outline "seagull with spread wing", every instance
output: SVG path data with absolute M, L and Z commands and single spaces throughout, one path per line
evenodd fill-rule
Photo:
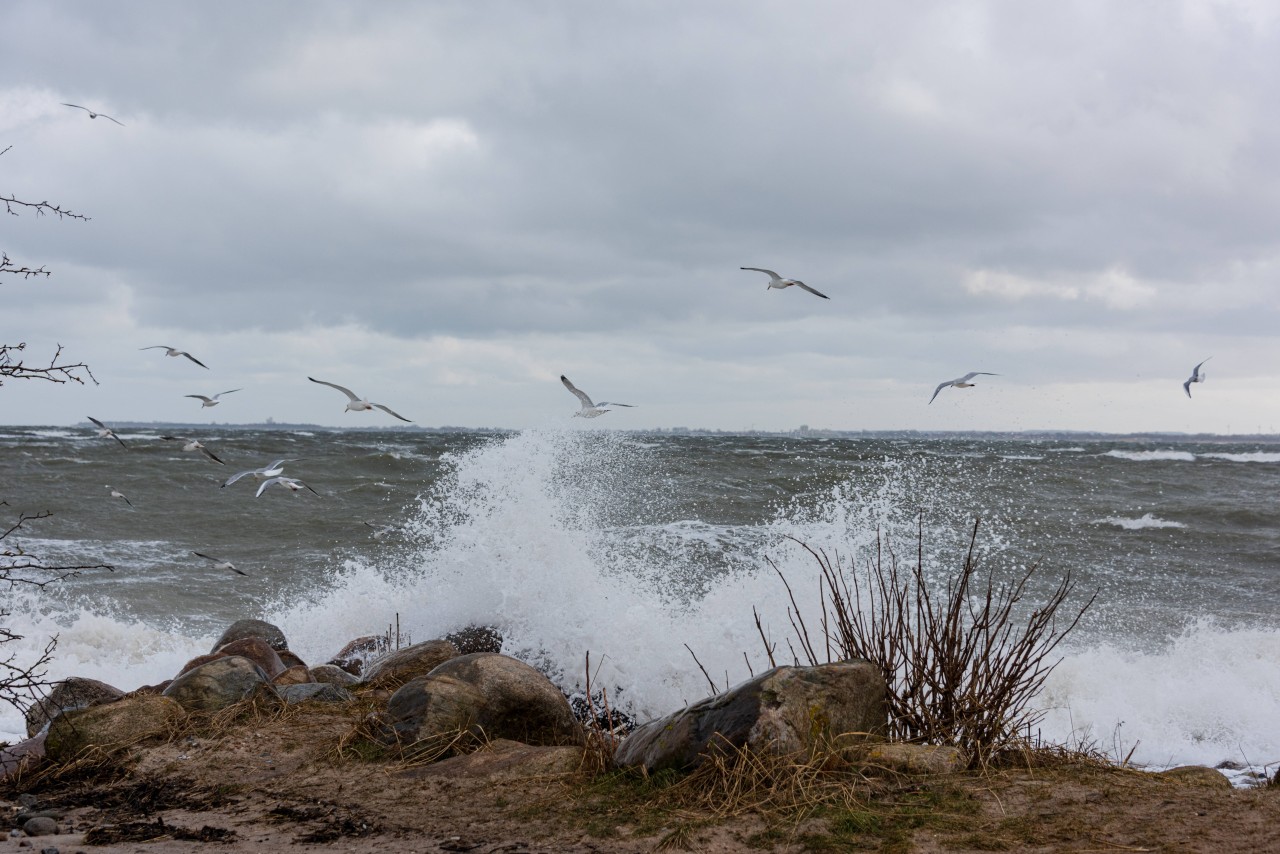
M 110 489 L 110 497 L 114 499 L 120 499 L 122 500 L 131 507 L 133 507 L 132 503 L 129 500 L 123 493 L 108 485 L 104 488 Z
M 199 451 L 214 462 L 225 465 L 225 463 L 212 453 L 201 443 L 197 440 L 183 437 L 167 436 L 161 436 L 161 440 L 185 442 L 182 451 Z
M 370 402 L 367 398 L 361 398 L 350 390 L 337 384 L 308 377 L 310 381 L 337 389 L 346 395 L 349 399 L 344 411 L 363 411 L 375 408 L 380 409 L 402 421 L 412 423 L 411 419 L 405 418 L 384 405 Z
M 1183 384 L 1184 390 L 1189 398 L 1191 398 L 1190 387 L 1192 383 L 1201 383 L 1205 381 L 1207 375 L 1201 372 L 1202 365 L 1213 357 L 1208 357 L 1194 367 L 1192 375 Z
M 792 286 L 796 286 L 817 296 L 826 299 L 830 299 L 826 295 L 798 280 L 780 277 L 776 272 L 764 268 L 744 267 L 740 267 L 740 269 L 761 272 L 770 276 L 770 281 L 767 286 L 767 289 L 784 289 Z
M 257 469 L 242 471 L 228 478 L 221 486 L 226 487 L 247 476 L 251 476 L 258 480 L 263 480 L 281 475 L 284 463 L 295 461 L 299 458 L 282 458 L 271 462 L 264 466 Z
M 101 422 L 91 416 L 86 416 L 93 424 L 97 425 L 97 435 L 101 438 L 113 438 L 124 447 L 127 449 L 128 447 L 118 435 L 112 429 L 107 427 Z
M 215 564 L 214 569 L 226 570 L 230 570 L 241 576 L 248 577 L 249 574 L 237 568 L 233 563 L 195 551 L 192 551 L 194 555 L 213 562 Z
M 123 127 L 123 123 L 112 117 L 104 113 L 98 112 L 83 106 L 62 102 L 62 105 L 79 109 L 86 111 L 91 119 L 95 119 L 100 116 L 106 118 L 115 123 Z
M 296 493 L 305 488 L 318 496 L 320 494 L 302 481 L 295 478 L 277 476 L 266 480 L 260 485 L 254 497 L 260 497 L 269 486 L 278 484 Z
M 195 394 L 184 395 L 184 397 L 198 399 L 202 401 L 202 408 L 206 408 L 216 406 L 220 402 L 219 398 L 224 395 L 243 390 L 241 389 L 233 389 L 216 394 L 211 397 Z
M 162 349 L 166 350 L 165 356 L 173 357 L 184 356 L 201 367 L 208 369 L 206 365 L 187 352 L 165 345 L 154 345 L 142 348 L 139 350 L 154 349 Z
M 970 372 L 959 378 L 943 382 L 938 385 L 929 402 L 931 404 L 941 390 L 948 387 L 963 388 L 973 387 L 976 384 L 969 382 L 975 377 L 980 375 L 999 376 L 997 374 L 986 372 L 978 372 Z
M 565 376 L 561 375 L 560 380 L 568 390 L 578 398 L 581 403 L 581 410 L 575 413 L 573 417 L 596 418 L 609 410 L 604 407 L 618 406 L 631 408 L 635 406 L 613 402 L 607 402 L 593 403 L 590 397 L 578 388 Z

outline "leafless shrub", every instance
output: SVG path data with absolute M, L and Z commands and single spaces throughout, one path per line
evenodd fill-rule
M 788 582 L 772 561 L 790 596 L 789 616 L 795 639 L 787 643 L 796 663 L 862 658 L 877 664 L 888 684 L 890 736 L 904 741 L 959 746 L 977 766 L 1021 741 L 1043 714 L 1028 705 L 1060 660 L 1050 656 L 1095 600 L 1096 592 L 1075 612 L 1059 623 L 1057 613 L 1078 586 L 1068 570 L 1047 600 L 1023 619 L 1019 616 L 1035 566 L 1001 584 L 991 572 L 980 578 L 975 549 L 980 522 L 975 521 L 962 567 L 940 592 L 929 584 L 923 563 L 923 530 L 918 530 L 916 562 L 904 568 L 889 544 L 880 536 L 860 578 L 854 562 L 795 541 L 814 558 L 820 569 L 819 593 L 822 613 L 818 648 Z M 759 629 L 772 663 L 776 648 Z
M 37 556 L 29 554 L 13 537 L 27 523 L 48 518 L 52 513 L 44 511 L 36 514 L 20 514 L 17 521 L 6 529 L 0 531 L 0 586 L 7 586 L 10 591 L 20 584 L 44 589 L 47 585 L 78 575 L 82 571 L 94 569 L 114 570 L 106 564 L 79 565 L 49 564 Z M 46 678 L 47 666 L 51 659 L 58 639 L 54 636 L 48 640 L 43 650 L 34 661 L 20 660 L 16 653 L 0 653 L 0 700 L 22 709 L 39 699 L 45 688 L 52 684 Z M 23 636 L 16 633 L 9 626 L 0 626 L 0 650 L 6 644 L 22 640 Z M 0 620 L 6 620 L 10 614 L 8 608 L 0 604 Z

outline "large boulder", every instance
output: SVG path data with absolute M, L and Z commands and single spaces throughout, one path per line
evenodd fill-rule
M 391 696 L 386 710 L 387 736 L 406 746 L 418 743 L 445 745 L 463 732 L 484 739 L 509 739 L 535 745 L 559 745 L 580 744 L 584 736 L 563 694 L 539 671 L 515 659 L 497 653 L 478 653 L 449 659 L 426 675 L 409 681 Z
M 113 702 L 65 712 L 51 722 L 45 743 L 45 752 L 52 761 L 63 762 L 72 760 L 87 750 L 95 749 L 108 753 L 116 752 L 148 739 L 166 736 L 187 716 L 182 706 L 171 698 L 153 695 L 135 695 Z
M 363 678 L 367 685 L 374 688 L 397 688 L 412 679 L 426 675 L 442 663 L 459 655 L 457 648 L 450 642 L 443 640 L 434 640 L 408 646 L 386 654 L 370 663 Z
M 726 692 L 701 701 L 668 716 L 636 727 L 618 747 L 614 759 L 622 766 L 643 766 L 650 771 L 665 768 L 689 768 L 697 765 L 705 753 L 718 747 L 748 748 L 782 754 L 798 753 L 851 738 L 884 735 L 888 717 L 885 683 L 878 668 L 869 662 L 853 660 L 811 667 L 779 666 Z
M 288 669 L 281 658 L 267 640 L 259 637 L 249 637 L 236 640 L 219 647 L 215 654 L 222 656 L 231 656 L 236 655 L 248 658 L 264 670 L 270 678 L 274 678 Z
M 231 642 L 245 638 L 252 637 L 260 638 L 266 641 L 276 651 L 287 649 L 287 641 L 282 630 L 272 624 L 256 619 L 242 619 L 232 624 L 213 645 L 211 652 L 215 652 L 220 648 Z
M 293 685 L 297 684 L 314 683 L 316 680 L 312 677 L 308 668 L 304 665 L 300 665 L 290 667 L 281 673 L 272 678 L 272 682 L 277 686 Z
M 335 665 L 328 664 L 311 667 L 308 671 L 313 682 L 333 684 L 342 687 L 348 687 L 360 683 L 360 678 Z
M 201 665 L 185 673 L 173 681 L 164 691 L 162 696 L 175 700 L 187 711 L 216 711 L 241 701 L 262 687 L 270 689 L 270 681 L 265 672 L 251 660 L 242 656 L 226 656 Z
M 56 684 L 45 697 L 37 701 L 27 709 L 25 714 L 27 735 L 34 736 L 45 727 L 52 718 L 64 711 L 116 700 L 124 696 L 124 692 L 106 683 L 96 680 L 77 677 L 71 677 Z

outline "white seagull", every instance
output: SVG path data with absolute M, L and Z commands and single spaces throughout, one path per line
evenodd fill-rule
M 166 345 L 154 345 L 142 348 L 139 350 L 154 349 L 166 349 L 165 355 L 172 357 L 184 356 L 198 365 L 207 369 L 209 368 L 189 353 Z
M 826 295 L 798 280 L 780 277 L 776 272 L 767 269 L 750 267 L 740 267 L 741 270 L 750 270 L 764 273 L 772 277 L 766 289 L 783 289 L 793 286 L 797 286 L 819 297 L 826 299 L 830 299 Z
M 216 394 L 211 397 L 195 394 L 184 395 L 184 397 L 198 399 L 202 401 L 202 408 L 206 408 L 216 406 L 220 402 L 219 398 L 223 395 L 238 391 L 243 389 L 233 389 Z
M 113 438 L 124 447 L 127 449 L 128 447 L 112 429 L 107 427 L 101 422 L 91 416 L 86 416 L 93 424 L 97 425 L 97 435 L 101 438 Z
M 998 376 L 999 374 L 984 372 L 970 372 L 962 377 L 944 382 L 938 385 L 934 393 L 929 402 L 931 404 L 941 390 L 948 387 L 963 388 L 971 387 L 975 384 L 968 382 L 976 376 L 983 375 Z
M 60 102 L 65 106 L 81 109 L 86 111 L 91 119 L 95 119 L 100 116 L 106 118 L 115 123 L 121 126 L 125 125 L 114 118 L 104 113 L 96 112 L 85 107 L 64 102 Z
M 284 463 L 294 461 L 299 458 L 284 458 L 275 460 L 264 466 L 257 469 L 242 471 L 228 478 L 221 486 L 226 487 L 247 476 L 252 476 L 256 479 L 263 480 L 281 475 Z
M 1191 383 L 1201 383 L 1205 381 L 1207 375 L 1200 372 L 1201 366 L 1213 357 L 1208 357 L 1194 367 L 1192 375 L 1183 384 L 1184 390 L 1189 398 L 1191 398 L 1190 387 Z
M 344 393 L 349 399 L 344 411 L 363 411 L 375 408 L 380 409 L 403 421 L 413 423 L 410 419 L 405 418 L 384 405 L 370 402 L 367 398 L 361 398 L 350 390 L 337 384 L 308 377 L 310 381 L 332 387 Z
M 394 533 L 400 530 L 400 527 L 395 525 L 380 525 L 370 521 L 364 521 L 363 524 L 373 530 L 371 536 L 375 539 L 381 539 Z
M 193 551 L 194 555 L 205 559 L 214 562 L 215 569 L 226 570 L 228 569 L 244 577 L 248 577 L 248 573 L 238 569 L 234 564 L 229 561 L 225 561 L 199 552 Z
M 104 488 L 110 489 L 110 497 L 124 500 L 130 507 L 134 507 L 129 500 L 123 493 L 108 485 Z
M 296 493 L 305 488 L 314 494 L 319 495 L 314 489 L 300 480 L 288 477 L 276 476 L 266 480 L 261 484 L 254 497 L 260 497 L 267 488 L 275 483 L 285 487 L 291 491 Z
M 571 381 L 565 376 L 561 374 L 560 378 L 565 387 L 581 401 L 581 410 L 575 413 L 573 417 L 595 418 L 610 410 L 603 407 L 616 406 L 634 408 L 634 406 L 615 402 L 602 402 L 595 404 L 588 395 L 573 385 Z
M 161 436 L 163 440 L 184 442 L 183 451 L 199 451 L 210 459 L 217 463 L 226 464 L 201 444 L 198 440 L 182 437 L 166 436 Z

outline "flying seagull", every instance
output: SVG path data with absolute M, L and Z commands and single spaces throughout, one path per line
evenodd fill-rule
M 392 525 L 382 525 L 369 521 L 362 523 L 373 530 L 371 536 L 375 539 L 381 539 L 394 533 L 400 530 L 400 526 Z
M 332 383 L 308 377 L 310 381 L 332 387 L 344 393 L 349 399 L 344 411 L 362 411 L 374 408 L 380 409 L 403 421 L 413 423 L 410 419 L 405 418 L 384 405 L 370 402 L 367 398 L 361 398 L 345 387 Z
M 101 422 L 91 416 L 86 416 L 93 424 L 97 425 L 97 435 L 101 438 L 113 438 L 127 449 L 128 447 L 112 429 L 107 427 Z
M 86 111 L 91 119 L 95 119 L 100 116 L 106 118 L 115 123 L 121 126 L 125 125 L 114 118 L 104 113 L 96 112 L 85 107 L 64 102 L 60 102 L 65 106 L 81 109 Z
M 986 372 L 970 372 L 959 378 L 943 382 L 937 386 L 934 393 L 929 402 L 931 404 L 941 390 L 947 387 L 964 388 L 972 387 L 975 384 L 968 382 L 975 377 L 981 375 L 986 375 L 997 376 L 997 374 Z
M 187 352 L 165 345 L 154 345 L 142 348 L 139 350 L 154 349 L 166 349 L 165 355 L 172 357 L 184 356 L 198 365 L 204 368 L 209 369 L 204 364 Z
M 633 405 L 624 404 L 613 402 L 602 402 L 595 404 L 588 395 L 573 385 L 571 381 L 565 376 L 561 375 L 560 379 L 567 389 L 581 401 L 581 410 L 575 413 L 573 417 L 595 418 L 610 410 L 603 407 L 618 406 L 634 409 Z
M 750 267 L 740 267 L 740 269 L 761 272 L 769 275 L 771 279 L 766 289 L 783 289 L 793 286 L 797 286 L 819 297 L 826 299 L 831 299 L 824 294 L 798 280 L 780 277 L 776 272 L 767 269 Z
M 160 436 L 163 440 L 184 442 L 183 451 L 199 451 L 207 457 L 217 463 L 226 465 L 225 463 L 208 450 L 204 445 L 197 440 L 183 437 L 165 436 Z
M 248 577 L 248 573 L 238 569 L 234 564 L 229 561 L 225 561 L 208 555 L 193 551 L 192 554 L 210 561 L 214 562 L 215 566 L 214 568 L 224 570 L 228 569 L 236 573 L 241 576 Z
M 295 493 L 300 491 L 305 488 L 314 494 L 319 495 L 314 489 L 300 480 L 288 477 L 276 476 L 268 479 L 263 482 L 256 492 L 255 497 L 260 497 L 269 486 L 276 484 L 283 486 Z
M 243 389 L 233 389 L 216 394 L 211 397 L 195 394 L 183 395 L 185 397 L 198 399 L 202 401 L 202 408 L 206 408 L 216 406 L 220 402 L 219 398 L 223 395 L 238 391 Z
M 247 476 L 252 476 L 256 479 L 263 480 L 281 475 L 284 463 L 294 461 L 299 458 L 286 458 L 273 461 L 258 469 L 242 471 L 230 477 L 221 486 L 226 487 Z
M 120 492 L 109 485 L 105 487 L 110 490 L 110 497 L 124 500 L 130 507 L 134 507 L 129 500 L 122 492 Z
M 1207 375 L 1200 372 L 1201 366 L 1213 357 L 1208 357 L 1194 367 L 1192 375 L 1183 384 L 1184 390 L 1189 398 L 1191 398 L 1190 387 L 1192 383 L 1200 383 L 1204 382 Z

